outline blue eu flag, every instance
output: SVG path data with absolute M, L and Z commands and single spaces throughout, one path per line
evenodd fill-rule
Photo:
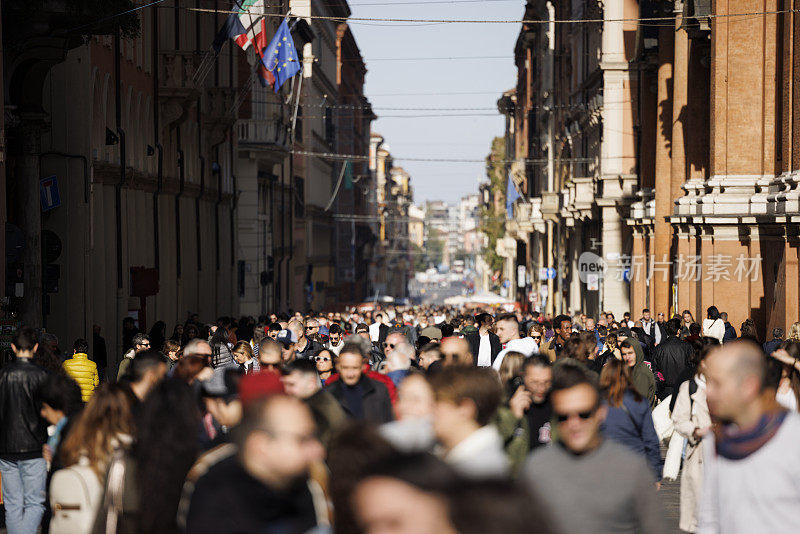
M 301 69 L 301 67 L 296 49 L 286 20 L 284 20 L 271 41 L 264 51 L 262 57 L 262 62 L 265 68 L 272 73 L 275 79 L 274 90 L 276 94 L 284 82 L 298 73 Z

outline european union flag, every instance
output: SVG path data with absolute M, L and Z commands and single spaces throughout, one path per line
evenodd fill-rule
M 286 20 L 284 20 L 277 31 L 275 35 L 263 53 L 262 62 L 266 69 L 273 74 L 275 79 L 274 90 L 276 94 L 284 82 L 298 73 L 301 69 L 301 67 L 296 49 Z

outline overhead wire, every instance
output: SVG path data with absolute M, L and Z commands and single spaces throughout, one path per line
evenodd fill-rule
M 385 18 L 371 17 L 342 17 L 322 15 L 303 15 L 291 14 L 300 18 L 314 20 L 327 20 L 347 23 L 364 21 L 371 22 L 459 24 L 526 24 L 530 25 L 545 24 L 619 23 L 675 22 L 675 16 L 615 18 L 559 19 L 548 20 L 544 19 L 429 19 L 397 18 L 389 17 Z M 737 17 L 749 17 L 800 12 L 800 8 L 770 11 L 760 11 L 724 14 L 708 14 L 702 18 L 723 19 Z M 207 8 L 180 6 L 181 8 L 189 11 L 222 14 L 239 13 L 235 11 Z M 264 13 L 263 17 L 276 18 L 285 18 L 286 14 Z

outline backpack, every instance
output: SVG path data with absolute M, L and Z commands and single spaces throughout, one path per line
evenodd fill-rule
M 52 512 L 52 518 L 50 524 L 50 531 L 62 534 L 82 534 L 91 533 L 102 495 L 103 488 L 94 471 L 87 465 L 74 465 L 57 471 L 53 474 L 50 486 L 50 501 Z

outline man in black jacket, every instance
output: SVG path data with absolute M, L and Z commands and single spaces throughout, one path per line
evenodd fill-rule
M 498 354 L 502 349 L 502 345 L 497 335 L 490 331 L 493 323 L 493 319 L 491 315 L 487 313 L 481 313 L 476 316 L 475 321 L 478 327 L 478 331 L 474 333 L 468 334 L 465 337 L 469 344 L 473 357 L 473 361 L 476 366 L 487 367 L 491 366 L 494 362 Z
M 653 363 L 654 371 L 662 374 L 664 381 L 660 399 L 677 392 L 679 377 L 690 363 L 694 352 L 691 345 L 677 337 L 681 327 L 680 319 L 673 318 L 666 322 L 667 338 L 655 347 L 653 354 Z
M 236 434 L 238 443 L 217 449 L 202 457 L 189 474 L 182 495 L 179 520 L 185 531 L 197 534 L 215 534 L 221 532 L 317 532 L 318 518 L 326 511 L 318 509 L 309 486 L 320 487 L 315 483 L 309 484 L 309 468 L 323 459 L 324 449 L 316 437 L 314 421 L 308 408 L 299 400 L 277 394 L 255 403 L 247 409 Z
M 48 375 L 30 362 L 38 347 L 36 336 L 32 329 L 26 327 L 18 331 L 11 346 L 17 358 L 0 369 L 0 472 L 2 476 L 2 492 L 5 509 L 6 525 L 9 533 L 19 533 L 36 532 L 45 510 L 44 504 L 47 472 L 46 462 L 42 456 L 43 445 L 47 437 L 44 421 L 40 416 L 41 404 L 36 394 Z
M 388 390 L 383 384 L 364 375 L 364 365 L 368 356 L 358 342 L 346 342 L 337 359 L 337 370 L 341 378 L 326 388 L 329 393 L 335 397 L 350 418 L 376 424 L 382 424 L 393 420 L 393 414 L 391 402 Z

